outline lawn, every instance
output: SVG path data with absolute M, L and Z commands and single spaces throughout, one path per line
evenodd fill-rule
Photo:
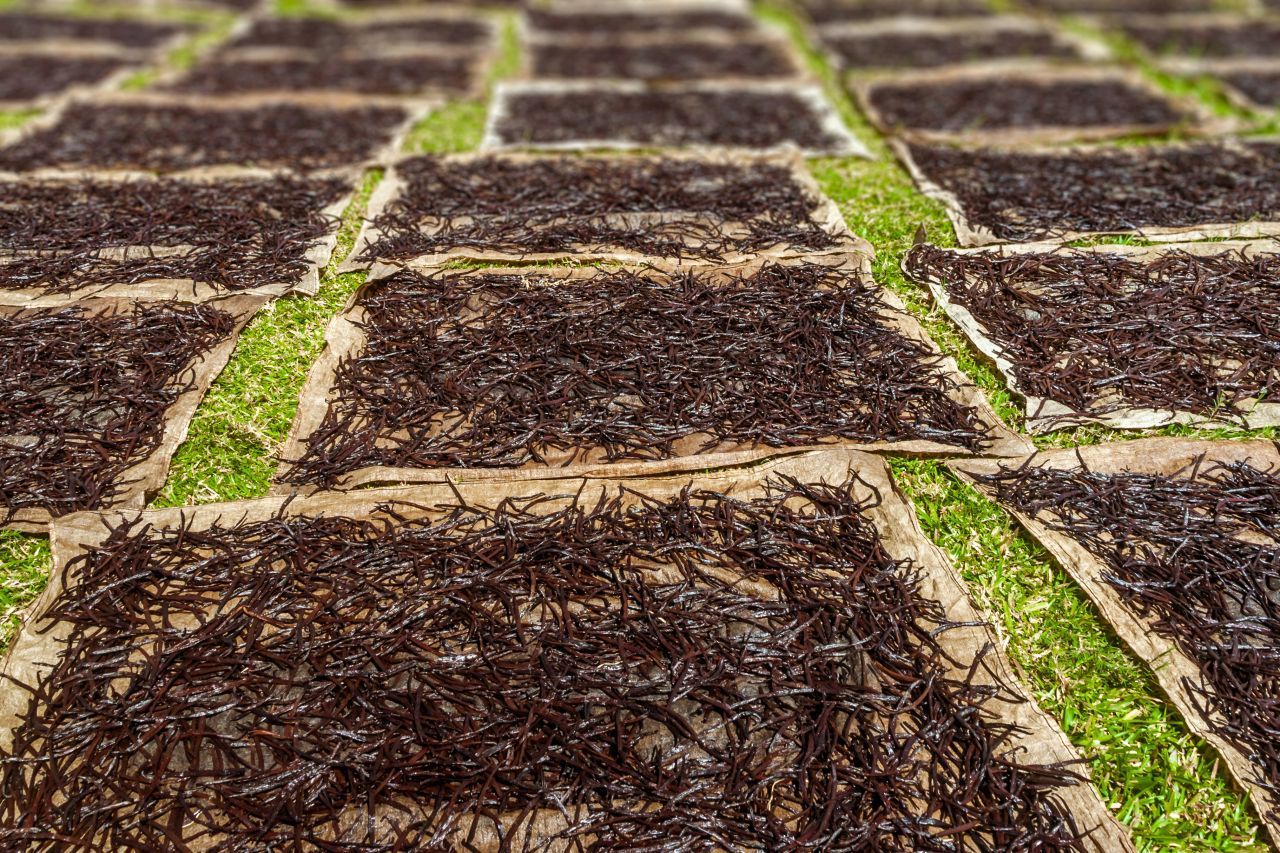
M 1214 753 L 1192 735 L 1160 695 L 1145 667 L 1123 648 L 1073 583 L 1000 509 L 957 481 L 937 462 L 901 460 L 892 465 L 931 537 L 952 556 L 1002 637 L 1037 699 L 1062 722 L 1072 740 L 1090 760 L 1089 768 L 1106 801 L 1146 850 L 1264 850 L 1245 798 L 1225 780 Z M 336 263 L 351 249 L 367 198 L 383 176 L 375 170 L 365 176 L 361 192 L 346 213 L 338 251 L 316 298 L 285 298 L 264 311 L 245 332 L 234 357 L 200 409 L 156 506 L 171 506 L 264 496 L 308 369 L 320 351 L 327 322 L 363 281 L 363 274 L 335 274 Z M 877 156 L 875 160 L 819 159 L 810 164 L 826 192 L 838 202 L 851 228 L 876 246 L 876 279 L 900 295 L 937 341 L 984 390 L 1009 424 L 1021 426 L 1017 403 L 953 328 L 901 274 L 897 264 L 921 227 L 940 245 L 954 240 L 940 206 L 919 194 L 881 140 L 855 112 L 830 68 L 806 45 L 802 27 L 779 6 L 761 10 L 769 21 L 793 33 L 852 127 Z M 0 612 L 11 632 L 21 608 L 39 592 L 48 569 L 49 549 L 43 539 L 0 533 Z M 412 152 L 464 151 L 479 143 L 485 115 L 484 103 L 455 103 L 420 123 L 407 143 Z M 1195 93 L 1220 112 L 1236 113 L 1211 84 L 1158 75 L 1146 68 L 1162 86 Z M 1036 440 L 1044 447 L 1136 437 L 1083 428 Z M 520 60 L 514 21 L 507 17 L 502 57 L 494 77 L 516 73 Z M 205 35 L 168 61 L 189 64 L 216 39 Z M 227 32 L 225 16 L 201 15 L 213 34 Z M 1200 433 L 1179 427 L 1165 433 L 1230 438 L 1247 433 Z M 306 3 L 281 0 L 281 13 L 305 13 Z M 1127 60 L 1142 66 L 1134 52 L 1118 44 Z M 22 117 L 0 116 L 0 127 L 17 123 Z M 1274 430 L 1246 434 L 1274 438 Z

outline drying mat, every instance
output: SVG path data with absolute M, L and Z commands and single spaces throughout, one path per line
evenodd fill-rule
M 830 24 L 814 28 L 812 38 L 823 50 L 833 67 L 860 74 L 881 72 L 889 73 L 902 68 L 938 68 L 963 65 L 979 67 L 1039 67 L 1052 62 L 1101 62 L 1109 58 L 1110 52 L 1102 43 L 1053 27 L 1049 23 L 1016 16 L 997 16 L 978 20 L 968 19 L 888 18 L 864 23 Z
M 90 96 L 115 89 L 144 65 L 145 61 L 136 54 L 120 51 L 112 47 L 104 49 L 85 48 L 77 45 L 66 48 L 47 49 L 27 48 L 14 50 L 0 43 L 0 111 L 57 110 L 72 98 Z
M 1132 69 L 1087 67 L 1002 69 L 955 67 L 943 70 L 902 74 L 882 79 L 861 79 L 852 88 L 861 109 L 880 132 L 923 140 L 1015 145 L 1168 134 L 1172 132 L 1221 133 L 1233 129 L 1232 123 L 1216 118 L 1195 97 L 1173 97 Z
M 217 56 L 241 59 L 254 58 L 261 53 L 274 58 L 284 53 L 310 58 L 380 56 L 403 51 L 428 53 L 465 51 L 490 55 L 497 47 L 499 31 L 496 21 L 464 8 L 441 6 L 425 7 L 382 9 L 339 20 L 317 17 L 258 17 L 245 19 L 238 23 L 229 36 L 217 49 Z
M 363 230 L 343 270 L 365 269 L 377 261 L 426 269 L 455 261 L 538 263 L 553 261 L 643 263 L 664 269 L 737 264 L 761 257 L 778 259 L 852 253 L 873 254 L 872 246 L 849 231 L 836 205 L 823 195 L 799 156 L 754 156 L 697 151 L 673 153 L 664 157 L 501 154 L 409 157 L 396 163 L 371 197 Z
M 320 273 L 329 262 L 353 184 L 347 177 L 295 178 L 260 174 L 234 178 L 174 180 L 141 175 L 61 175 L 40 180 L 0 176 L 0 192 L 9 204 L 0 206 L 0 304 L 53 307 L 90 296 L 201 302 L 235 293 L 273 297 L 293 293 L 312 295 L 318 292 Z M 149 243 L 132 242 L 150 234 Z
M 1028 431 L 1037 433 L 1094 423 L 1114 429 L 1150 429 L 1176 424 L 1257 428 L 1280 425 L 1280 404 L 1269 401 L 1276 391 L 1265 384 L 1266 362 L 1280 341 L 1266 341 L 1264 313 L 1269 309 L 1280 272 L 1280 243 L 1208 242 L 1147 247 L 1111 245 L 1072 250 L 1051 243 L 1001 246 L 993 249 L 944 250 L 918 245 L 902 262 L 906 276 L 928 287 L 932 296 L 976 348 L 994 363 L 1011 391 L 1024 398 Z M 942 265 L 946 259 L 1016 259 L 970 285 L 980 292 L 1008 293 L 1004 316 L 1007 323 L 1024 323 L 1022 353 L 994 339 L 988 325 L 948 292 L 954 277 L 925 266 L 926 258 L 937 254 Z M 1069 259 L 1117 258 L 1145 266 L 1144 275 L 1165 273 L 1180 283 L 1176 288 L 1163 278 L 1148 284 L 1151 302 L 1121 316 L 1117 305 L 1133 287 L 1133 279 L 1121 279 L 1113 268 L 1091 267 L 1077 275 L 1062 276 Z M 1217 354 L 1206 345 L 1208 318 L 1199 310 L 1220 290 L 1229 298 L 1240 277 L 1255 274 L 1254 307 L 1228 302 L 1217 310 L 1233 325 L 1219 329 Z M 1030 256 L 1041 256 L 1054 277 L 1067 277 L 1079 292 L 1060 291 L 1055 301 L 1019 279 L 1041 268 Z M 1188 400 L 1198 402 L 1203 411 L 1153 403 L 1152 395 L 1172 395 L 1178 380 Z M 1233 402 L 1231 392 L 1258 380 L 1265 383 L 1251 398 Z M 1086 388 L 1104 388 L 1092 399 L 1064 404 L 1061 393 L 1084 394 Z M 1064 307 L 1063 328 L 1054 328 L 1048 305 Z M 1219 255 L 1229 255 L 1232 269 L 1210 263 Z M 1145 330 L 1146 336 L 1124 341 L 1130 330 Z M 1135 394 L 1149 397 L 1145 404 L 1133 401 Z M 1029 374 L 1019 381 L 1019 362 Z M 1086 304 L 1096 305 L 1093 322 Z M 1104 333 L 1107 329 L 1122 336 L 1118 340 Z
M 636 82 L 543 82 L 498 83 L 482 147 L 489 150 L 518 148 L 552 150 L 631 149 L 702 146 L 763 152 L 798 149 L 810 156 L 871 156 L 868 150 L 851 134 L 820 87 L 789 82 L 718 83 L 714 82 L 655 88 Z M 549 112 L 555 108 L 564 111 L 558 118 Z
M 281 488 L 362 486 L 486 476 L 452 469 L 485 469 L 495 479 L 563 472 L 632 477 L 684 464 L 682 457 L 715 455 L 742 461 L 824 444 L 909 456 L 1020 455 L 1031 445 L 1005 427 L 980 392 L 940 351 L 892 293 L 872 285 L 867 257 L 814 264 L 776 264 L 679 274 L 594 268 L 444 271 L 429 278 L 408 272 L 367 284 L 329 325 L 326 348 L 310 373 L 277 475 Z
M 314 8 L 336 9 L 352 12 L 379 12 L 406 9 L 420 10 L 430 5 L 417 0 L 316 0 L 310 5 Z M 528 5 L 528 0 L 450 0 L 444 8 L 458 8 L 476 12 L 509 11 L 523 8 Z
M 702 10 L 734 12 L 749 16 L 753 15 L 750 0 L 610 0 L 605 5 L 596 0 L 549 0 L 545 3 L 528 5 L 535 5 L 547 11 L 568 14 L 576 13 L 599 12 L 603 5 L 605 11 L 617 12 L 650 13 L 667 11 Z M 377 0 L 364 0 L 364 2 L 377 2 Z
M 272 0 L 111 0 L 110 7 L 134 11 L 161 12 L 179 10 L 192 10 L 213 11 L 236 14 L 258 11 Z M 64 7 L 77 5 L 78 0 L 39 0 L 42 8 Z
M 158 79 L 151 87 L 152 91 L 218 97 L 249 95 L 287 101 L 299 93 L 307 97 L 326 94 L 368 96 L 383 99 L 407 98 L 410 103 L 443 99 L 478 99 L 484 96 L 490 53 L 477 51 L 387 51 L 374 55 L 341 54 L 332 56 L 302 55 L 298 51 L 281 50 L 213 57 L 191 68 L 173 72 Z
M 636 38 L 676 37 L 685 38 L 721 35 L 747 35 L 759 31 L 760 25 L 747 8 L 738 4 L 716 3 L 624 3 L 605 5 L 569 5 L 527 9 L 521 20 L 522 36 L 527 40 L 551 39 L 581 43 L 627 42 Z
M 1083 513 L 1087 505 L 1061 503 L 1048 499 L 1034 514 L 1006 504 L 1001 504 L 1052 554 L 1089 596 L 1110 625 L 1136 655 L 1149 664 L 1157 680 L 1193 732 L 1211 744 L 1222 757 L 1231 775 L 1251 794 L 1258 812 L 1272 812 L 1262 821 L 1274 844 L 1280 837 L 1280 822 L 1275 817 L 1274 800 L 1258 782 L 1259 766 L 1248 755 L 1249 746 L 1221 735 L 1222 709 L 1207 710 L 1206 703 L 1218 704 L 1213 694 L 1205 695 L 1206 685 L 1199 666 L 1160 627 L 1160 607 L 1152 607 L 1145 616 L 1125 599 L 1107 577 L 1119 578 L 1109 561 L 1096 556 L 1084 543 L 1057 529 L 1056 506 L 1071 506 Z M 1036 469 L 1066 472 L 1085 470 L 1104 477 L 1129 474 L 1187 478 L 1193 471 L 1201 475 L 1218 464 L 1243 463 L 1272 475 L 1280 464 L 1280 453 L 1272 442 L 1258 441 L 1201 442 L 1172 438 L 1152 439 L 1042 452 L 1026 461 Z M 975 482 L 975 478 L 989 478 L 1003 471 L 1018 471 L 1022 461 L 992 462 L 966 459 L 948 465 L 991 498 L 996 484 Z M 1073 501 L 1096 497 L 1117 508 L 1125 506 L 1120 489 L 1108 485 L 1106 496 L 1091 494 L 1082 486 L 1069 495 Z M 1259 533 L 1240 540 L 1241 548 L 1274 542 L 1274 524 L 1270 524 L 1270 538 Z M 1201 577 L 1216 588 L 1219 579 L 1232 573 L 1225 567 L 1200 570 L 1213 578 Z M 1236 497 L 1224 497 L 1223 507 L 1235 500 L 1250 500 L 1243 491 Z M 1136 553 L 1132 558 L 1140 572 L 1142 557 Z M 1139 583 L 1131 587 L 1139 595 L 1145 587 Z M 1185 567 L 1187 580 L 1192 580 L 1191 568 Z M 1233 593 L 1223 590 L 1224 601 Z M 1237 627 L 1232 634 L 1243 640 Z
M 74 102 L 59 113 L 33 120 L 6 139 L 0 134 L 0 172 L 83 171 L 147 171 L 171 174 L 217 172 L 233 174 L 246 169 L 309 172 L 358 169 L 388 161 L 398 152 L 412 124 L 439 102 L 380 101 L 372 98 L 333 94 L 292 96 L 286 101 L 270 97 L 199 98 L 131 93 Z
M 426 5 L 417 0 L 315 0 L 312 6 L 316 8 L 334 8 L 349 11 L 367 12 L 371 10 L 384 11 L 412 8 L 419 11 Z M 449 8 L 459 8 L 476 11 L 511 10 L 523 8 L 528 5 L 528 0 L 450 0 Z
M 799 834 L 823 848 L 840 847 L 856 829 L 886 844 L 985 846 L 1077 842 L 1088 851 L 1133 851 L 1132 844 L 1093 788 L 1058 769 L 1083 770 L 1079 755 L 1053 720 L 1026 694 L 955 569 L 925 535 L 881 460 L 835 450 L 772 461 L 749 470 L 687 472 L 663 478 L 463 484 L 127 513 L 81 514 L 54 528 L 52 579 L 5 659 L 5 675 L 16 685 L 41 685 L 36 700 L 20 688 L 3 692 L 0 746 L 30 755 L 28 705 L 55 744 L 82 740 L 70 721 L 102 721 L 110 734 L 67 750 L 59 769 L 85 796 L 40 809 L 16 789 L 27 768 L 8 760 L 8 818 L 43 826 L 112 806 L 76 834 L 114 847 L 126 834 L 174 844 L 173 832 L 198 832 L 197 814 L 261 845 L 322 841 L 345 829 L 344 843 L 443 845 L 497 851 L 496 828 L 510 829 L 504 850 L 548 849 L 546 834 L 568 827 L 582 844 L 603 833 L 616 843 L 648 837 L 695 846 L 709 835 L 731 849 L 777 849 Z M 186 821 L 172 812 L 181 756 L 206 768 L 199 789 L 185 787 Z M 124 768 L 162 781 L 126 798 Z M 72 684 L 87 676 L 81 656 L 92 655 L 105 692 Z M 284 769 L 297 770 L 315 796 L 300 798 Z M 212 831 L 193 846 L 235 842 Z M 138 651 L 109 657 L 103 647 L 118 644 Z M 113 665 L 128 669 L 129 678 L 110 682 Z M 612 815 L 596 811 L 603 788 Z M 160 703 L 177 713 L 155 719 Z
M 1229 13 L 1209 14 L 1126 16 L 1100 16 L 1087 22 L 1096 28 L 1118 30 L 1152 56 L 1160 59 L 1179 57 L 1195 59 L 1260 58 L 1266 57 L 1280 59 L 1280 21 L 1274 17 L 1258 18 Z
M 1215 0 L 1027 0 L 1027 6 L 1058 14 L 1093 14 L 1153 16 L 1164 16 L 1191 13 L 1209 12 L 1216 8 Z
M 1253 238 L 1280 235 L 1280 187 L 1273 178 L 1280 163 L 1280 149 L 1274 139 L 1251 138 L 1120 147 L 1106 145 L 1047 148 L 962 148 L 894 140 L 890 144 L 921 190 L 944 204 L 962 246 L 981 246 L 1000 242 L 1065 241 L 1104 235 L 1135 235 L 1158 243 L 1218 238 Z
M 986 0 L 801 0 L 798 5 L 805 17 L 817 24 L 859 24 L 870 21 L 878 22 L 887 18 L 907 18 L 940 19 L 987 17 L 995 14 Z
M 659 37 L 595 43 L 573 39 L 541 40 L 526 43 L 525 78 L 547 80 L 642 80 L 652 82 L 711 80 L 805 79 L 809 76 L 790 39 L 781 33 L 765 32 L 739 35 L 663 35 Z
M 0 494 L 0 528 L 43 533 L 52 518 L 79 510 L 106 507 L 140 507 L 164 485 L 171 458 L 184 440 L 196 408 L 234 350 L 239 333 L 266 300 L 261 297 L 237 296 L 200 305 L 126 300 L 87 300 L 72 306 L 40 309 L 0 308 L 0 346 L 6 357 L 0 364 L 0 383 L 6 387 L 0 433 L 0 471 L 8 498 Z M 39 369 L 62 371 L 45 381 Z M 56 423 L 40 420 L 57 417 Z
M 55 50 L 113 46 L 122 49 L 160 53 L 174 49 L 196 31 L 188 24 L 116 17 L 92 17 L 81 15 L 65 15 L 10 9 L 0 12 L 0 44 L 20 44 L 25 47 Z

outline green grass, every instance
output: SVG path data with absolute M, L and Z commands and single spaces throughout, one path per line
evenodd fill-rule
M 337 247 L 315 298 L 285 298 L 272 303 L 246 327 L 232 359 L 193 418 L 188 439 L 175 456 L 167 486 L 154 503 L 158 506 L 176 506 L 260 497 L 267 493 L 277 456 L 295 414 L 305 375 L 323 347 L 323 332 L 328 321 L 364 281 L 364 273 L 337 274 L 336 268 L 352 249 L 369 196 L 383 176 L 379 169 L 368 172 L 344 213 Z
M 954 478 L 940 462 L 895 460 L 891 467 L 918 510 L 926 531 L 955 561 L 1038 701 L 1059 719 L 1085 756 L 1102 795 L 1145 851 L 1260 850 L 1258 828 L 1241 795 L 1226 782 L 1213 752 L 1195 738 L 1163 699 L 1144 665 L 1128 654 L 1066 574 L 996 506 Z M 234 357 L 200 408 L 156 506 L 168 506 L 259 497 L 266 493 L 308 369 L 322 347 L 325 326 L 364 279 L 362 275 L 337 275 L 334 262 L 322 279 L 319 297 L 280 299 L 248 327 Z M 875 160 L 819 159 L 810 164 L 823 189 L 838 203 L 851 228 L 876 246 L 875 278 L 898 294 L 948 354 L 953 355 L 1011 425 L 1021 426 L 1020 406 L 992 370 L 904 276 L 897 265 L 922 225 L 933 242 L 949 245 L 955 237 L 940 205 L 921 195 L 878 137 L 854 109 L 831 69 L 807 46 L 806 57 L 846 119 L 875 155 Z M 16 610 L 38 592 L 48 568 L 48 547 L 40 538 L 0 533 L 0 620 L 11 627 Z M 412 152 L 452 152 L 473 149 L 481 140 L 486 112 L 484 103 L 453 103 L 415 126 L 405 145 Z M 337 259 L 350 251 L 364 207 L 381 174 L 370 172 L 345 216 Z M 1139 437 L 1089 427 L 1036 438 L 1038 446 L 1051 447 Z M 1223 114 L 1229 114 L 1218 91 L 1162 74 L 1161 85 L 1199 97 Z M 520 64 L 514 29 L 507 18 L 502 55 L 494 79 L 513 74 Z M 1162 430 L 1163 434 L 1211 437 L 1275 436 L 1275 432 L 1197 431 L 1179 427 Z M 779 7 L 770 5 L 761 12 L 804 42 L 799 24 Z M 279 10 L 293 15 L 314 11 L 304 1 L 279 0 Z M 1153 73 L 1146 61 L 1129 51 L 1125 59 Z
M 0 641 L 7 644 L 18 625 L 21 612 L 44 588 L 47 582 L 50 559 L 49 543 L 46 539 L 0 530 L 0 602 Z

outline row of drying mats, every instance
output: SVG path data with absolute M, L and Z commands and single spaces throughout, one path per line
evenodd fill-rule
M 499 40 L 494 18 L 469 9 L 381 10 L 339 22 L 245 14 L 197 64 L 124 95 L 107 79 L 152 60 L 183 28 L 26 14 L 14 53 L 115 58 L 122 66 L 13 98 L 48 108 L 0 150 L 5 177 L 0 216 L 0 492 L 10 528 L 52 532 L 55 573 L 6 659 L 0 835 L 10 847 L 293 849 L 1131 849 L 1056 722 L 1029 700 L 946 556 L 927 539 L 881 456 L 937 456 L 1009 509 L 1063 562 L 1156 676 L 1192 726 L 1216 746 L 1274 828 L 1278 452 L 1270 443 L 1145 440 L 1035 455 L 871 272 L 872 248 L 852 233 L 796 155 L 864 155 L 788 40 L 734 4 L 619 9 L 533 8 L 520 17 L 526 67 L 495 91 L 483 153 L 398 158 L 407 128 L 448 99 L 479 95 Z M 1033 432 L 1089 423 L 1140 429 L 1171 423 L 1274 424 L 1265 393 L 1276 378 L 1275 254 L 1258 242 L 1280 217 L 1271 141 L 1219 139 L 1224 121 L 1097 61 L 1108 45 L 1041 17 L 996 16 L 965 0 L 885 3 L 810 3 L 811 32 L 926 191 L 946 200 L 965 250 L 917 245 L 903 264 L 1024 398 Z M 389 163 L 345 268 L 370 274 L 329 328 L 282 455 L 274 498 L 144 512 L 242 328 L 274 298 L 315 293 L 361 170 Z M 1233 86 L 1205 43 L 1267 51 L 1268 22 L 1186 9 L 1187 17 L 1123 16 L 1115 26 L 1184 27 L 1189 52 Z M 1234 242 L 1062 250 L 1055 241 L 1135 231 L 1161 241 L 1230 237 Z M 1208 138 L 1169 145 L 1033 148 L 1028 144 L 1176 131 Z M 597 148 L 690 148 L 660 156 L 544 153 Z

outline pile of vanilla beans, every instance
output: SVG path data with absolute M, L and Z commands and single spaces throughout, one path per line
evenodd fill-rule
M 567 37 L 588 36 L 595 40 L 614 39 L 635 35 L 665 35 L 698 32 L 738 33 L 754 29 L 757 25 L 754 19 L 741 11 L 729 8 L 721 10 L 706 7 L 683 9 L 675 7 L 665 11 L 647 9 L 628 12 L 613 10 L 594 12 L 585 6 L 580 9 L 529 9 L 525 17 L 530 31 L 539 35 L 551 35 Z
M 866 33 L 833 31 L 821 33 L 823 45 L 845 68 L 924 68 L 964 63 L 987 58 L 991 56 L 1028 57 L 1044 60 L 1079 59 L 1079 51 L 1047 29 L 1040 30 L 1021 27 L 1002 27 L 994 23 L 988 28 L 949 32 L 878 31 Z
M 97 83 L 131 64 L 127 58 L 116 56 L 65 56 L 49 54 L 29 53 L 30 54 L 0 55 L 0 102 L 25 101 L 62 92 L 74 86 Z
M 394 96 L 420 95 L 424 90 L 466 93 L 475 83 L 475 63 L 469 56 L 457 53 L 450 54 L 351 58 L 331 57 L 320 59 L 308 57 L 232 60 L 204 63 L 192 69 L 178 81 L 160 88 L 164 91 L 217 96 L 256 92 L 336 91 Z
M 167 41 L 191 30 L 187 25 L 160 21 L 146 21 L 121 17 L 108 18 L 100 17 L 51 15 L 20 12 L 2 12 L 0 16 L 0 43 L 28 43 L 74 41 L 102 42 L 125 48 L 142 50 L 161 47 Z
M 9 514 L 35 508 L 59 515 L 100 506 L 124 485 L 122 475 L 157 449 L 164 436 L 166 411 L 194 381 L 190 363 L 230 335 L 236 318 L 214 307 L 154 304 L 131 311 L 104 312 L 86 307 L 0 311 L 0 508 Z
M 1201 668 L 1201 681 L 1188 685 L 1203 703 L 1201 712 L 1209 727 L 1245 752 L 1256 767 L 1255 782 L 1271 795 L 1259 805 L 1270 821 L 1280 816 L 1280 705 L 1280 578 L 1280 475 L 1241 463 L 1217 464 L 1201 463 L 1175 477 L 1140 474 L 1100 474 L 1081 469 L 1059 470 L 1029 466 L 980 479 L 994 488 L 998 501 L 1077 541 L 1109 568 L 1103 579 L 1142 617 L 1153 620 L 1154 630 L 1173 643 Z
M 780 482 L 752 501 L 693 490 L 662 501 L 633 494 L 579 503 L 540 497 L 483 510 L 462 503 L 433 507 L 434 521 L 406 518 L 392 505 L 373 518 L 281 517 L 197 530 L 124 524 L 67 566 L 69 587 L 46 614 L 66 625 L 65 652 L 35 686 L 4 760 L 0 839 L 17 848 L 68 840 L 103 849 L 313 847 L 326 850 L 495 849 L 582 849 L 1064 850 L 1084 845 L 1056 793 L 1079 780 L 1065 767 L 1020 765 L 1010 749 L 1012 730 L 982 710 L 1004 687 L 976 683 L 949 659 L 943 608 L 923 595 L 913 568 L 886 555 L 862 505 L 845 488 Z
M 358 106 L 339 108 L 283 103 L 229 108 L 128 102 L 105 105 L 78 103 L 68 108 L 55 125 L 32 133 L 0 151 L 0 171 L 30 171 L 42 168 L 67 167 L 179 171 L 232 164 L 287 168 L 300 172 L 348 167 L 360 163 L 389 141 L 408 115 L 403 108 L 390 106 Z
M 823 24 L 853 22 L 861 23 L 871 20 L 904 16 L 927 18 L 961 18 L 990 15 L 992 10 L 985 0 L 800 0 L 797 4 L 807 18 L 814 23 Z
M 693 80 L 718 77 L 751 78 L 789 77 L 796 71 L 787 51 L 771 40 L 746 40 L 739 41 L 661 42 L 634 44 L 556 42 L 529 45 L 532 74 L 545 79 L 618 79 Z
M 505 143 L 527 145 L 619 140 L 648 147 L 710 146 L 769 150 L 787 142 L 805 150 L 823 149 L 838 142 L 824 123 L 822 114 L 798 92 L 767 90 L 670 89 L 637 91 L 601 88 L 588 91 L 523 91 L 508 98 L 493 131 Z
M 1153 53 L 1174 53 L 1203 58 L 1275 57 L 1280 50 L 1280 27 L 1273 20 L 1241 18 L 1221 21 L 1185 19 L 1168 22 L 1148 19 L 1118 22 L 1118 27 L 1125 35 Z
M 782 247 L 816 251 L 835 247 L 837 239 L 813 219 L 819 198 L 785 167 L 768 163 L 723 163 L 689 159 L 628 158 L 624 159 L 580 158 L 541 159 L 483 158 L 459 162 L 424 156 L 397 164 L 397 175 L 406 183 L 401 193 L 372 223 L 380 236 L 364 251 L 362 260 L 400 261 L 458 250 L 520 254 L 572 254 L 586 247 L 602 246 L 660 257 L 694 257 L 716 262 L 735 252 L 756 252 Z
M 1190 117 L 1166 98 L 1119 79 L 1093 79 L 1041 81 L 1014 77 L 918 82 L 887 82 L 875 85 L 868 98 L 887 126 L 935 131 L 960 132 L 991 128 L 1173 125 Z
M 691 272 L 673 275 L 604 270 L 580 279 L 541 279 L 501 272 L 420 274 L 405 271 L 371 285 L 360 300 L 365 345 L 338 365 L 329 411 L 290 476 L 296 483 L 333 484 L 344 474 L 363 467 L 507 467 L 533 463 L 670 458 L 681 440 L 699 443 L 681 452 L 706 452 L 726 443 L 774 447 L 805 446 L 841 438 L 862 441 L 934 440 L 973 450 L 982 449 L 986 430 L 975 411 L 948 396 L 955 384 L 938 370 L 942 357 L 898 331 L 881 316 L 886 309 L 875 288 L 855 272 L 814 265 L 770 265 L 755 273 L 718 278 Z
M 1252 256 L 1228 251 L 1206 256 L 1170 250 L 1148 259 L 1084 250 L 1021 254 L 959 253 L 922 244 L 910 251 L 905 266 L 915 280 L 941 282 L 949 300 L 967 310 L 1000 348 L 1024 394 L 1060 402 L 1077 412 L 1096 415 L 1131 407 L 1187 412 L 1226 419 L 1244 414 L 1260 399 L 1273 397 L 1280 374 L 1280 308 L 1277 303 L 1280 257 L 1269 252 Z
M 425 16 L 419 17 L 398 17 L 390 19 L 355 22 L 316 17 L 258 18 L 243 32 L 226 41 L 221 49 L 228 52 L 244 49 L 276 49 L 295 50 L 309 54 L 338 54 L 375 46 L 387 47 L 440 45 L 457 48 L 482 46 L 490 37 L 491 29 L 483 20 L 475 17 L 447 16 Z M 363 53 L 362 58 L 372 58 Z
M 921 175 L 955 197 L 969 225 L 985 228 L 1001 240 L 1018 241 L 1045 239 L 1068 233 L 1117 232 L 1219 223 L 1280 219 L 1280 185 L 1274 178 L 1280 164 L 1275 143 L 1200 143 L 1102 148 L 1061 152 L 990 149 L 962 149 L 944 145 L 911 144 L 910 155 Z
M 24 180 L 2 184 L 6 204 L 0 207 L 0 289 L 40 288 L 50 293 L 67 292 L 88 286 L 122 285 L 152 280 L 188 280 L 232 292 L 298 279 L 307 271 L 307 249 L 338 226 L 324 211 L 348 190 L 347 182 L 335 179 L 270 178 L 210 182 L 171 180 Z

